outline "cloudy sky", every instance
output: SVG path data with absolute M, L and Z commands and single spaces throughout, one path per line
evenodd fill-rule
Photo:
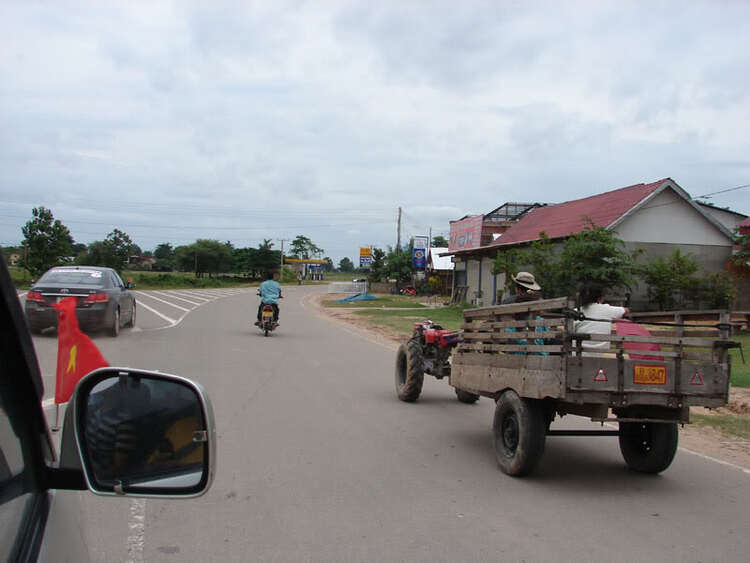
M 33 206 L 45 205 L 69 227 L 77 243 L 101 239 L 116 226 L 146 250 L 160 243 L 185 244 L 202 237 L 229 240 L 237 246 L 256 246 L 260 240 L 309 236 L 333 258 L 357 257 L 359 245 L 395 245 L 397 208 L 404 208 L 403 235 L 447 234 L 449 220 L 490 210 L 507 201 L 558 202 L 671 176 L 694 197 L 750 183 L 750 3 L 745 1 L 681 2 L 386 2 L 75 2 L 26 0 L 0 3 L 0 245 L 17 244 Z M 750 188 L 717 195 L 710 201 L 750 214 Z

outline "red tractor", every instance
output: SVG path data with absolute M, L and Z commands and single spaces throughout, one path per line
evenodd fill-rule
M 440 379 L 450 375 L 451 369 L 450 359 L 452 351 L 458 344 L 460 331 L 450 331 L 428 320 L 415 323 L 412 337 L 398 348 L 395 371 L 395 383 L 398 396 L 402 401 L 413 402 L 417 400 L 421 392 L 425 373 Z M 457 399 L 465 403 L 473 403 L 480 399 L 478 395 L 455 388 Z

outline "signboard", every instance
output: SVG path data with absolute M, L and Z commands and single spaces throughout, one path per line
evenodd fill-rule
M 372 257 L 372 249 L 368 247 L 360 247 L 360 268 L 369 268 L 371 265 L 373 260 Z
M 413 248 L 416 249 L 427 250 L 429 238 L 425 236 L 415 236 L 413 239 Z
M 481 246 L 481 236 L 483 220 L 483 215 L 477 215 L 458 221 L 454 221 L 450 222 L 449 249 L 451 251 L 462 250 L 474 248 Z
M 424 269 L 426 265 L 426 250 L 422 249 L 414 248 L 413 253 L 413 266 L 418 269 Z

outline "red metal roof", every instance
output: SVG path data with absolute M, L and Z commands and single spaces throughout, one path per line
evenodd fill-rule
M 750 217 L 748 217 L 738 226 L 742 227 L 750 227 Z
M 568 202 L 532 209 L 490 246 L 495 246 L 537 240 L 543 230 L 550 238 L 558 238 L 567 236 L 583 230 L 589 219 L 599 226 L 607 227 L 670 179 L 666 178 L 649 184 L 639 184 Z

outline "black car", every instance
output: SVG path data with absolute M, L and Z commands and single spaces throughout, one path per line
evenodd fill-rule
M 32 332 L 38 333 L 47 328 L 57 326 L 57 314 L 52 304 L 71 296 L 78 298 L 76 314 L 81 330 L 92 331 L 106 329 L 114 337 L 118 336 L 121 326 L 134 327 L 136 318 L 136 304 L 134 294 L 130 291 L 135 285 L 131 283 L 125 284 L 115 270 L 109 268 L 88 266 L 66 266 L 51 268 L 34 284 L 26 295 L 25 310 L 28 326 Z

